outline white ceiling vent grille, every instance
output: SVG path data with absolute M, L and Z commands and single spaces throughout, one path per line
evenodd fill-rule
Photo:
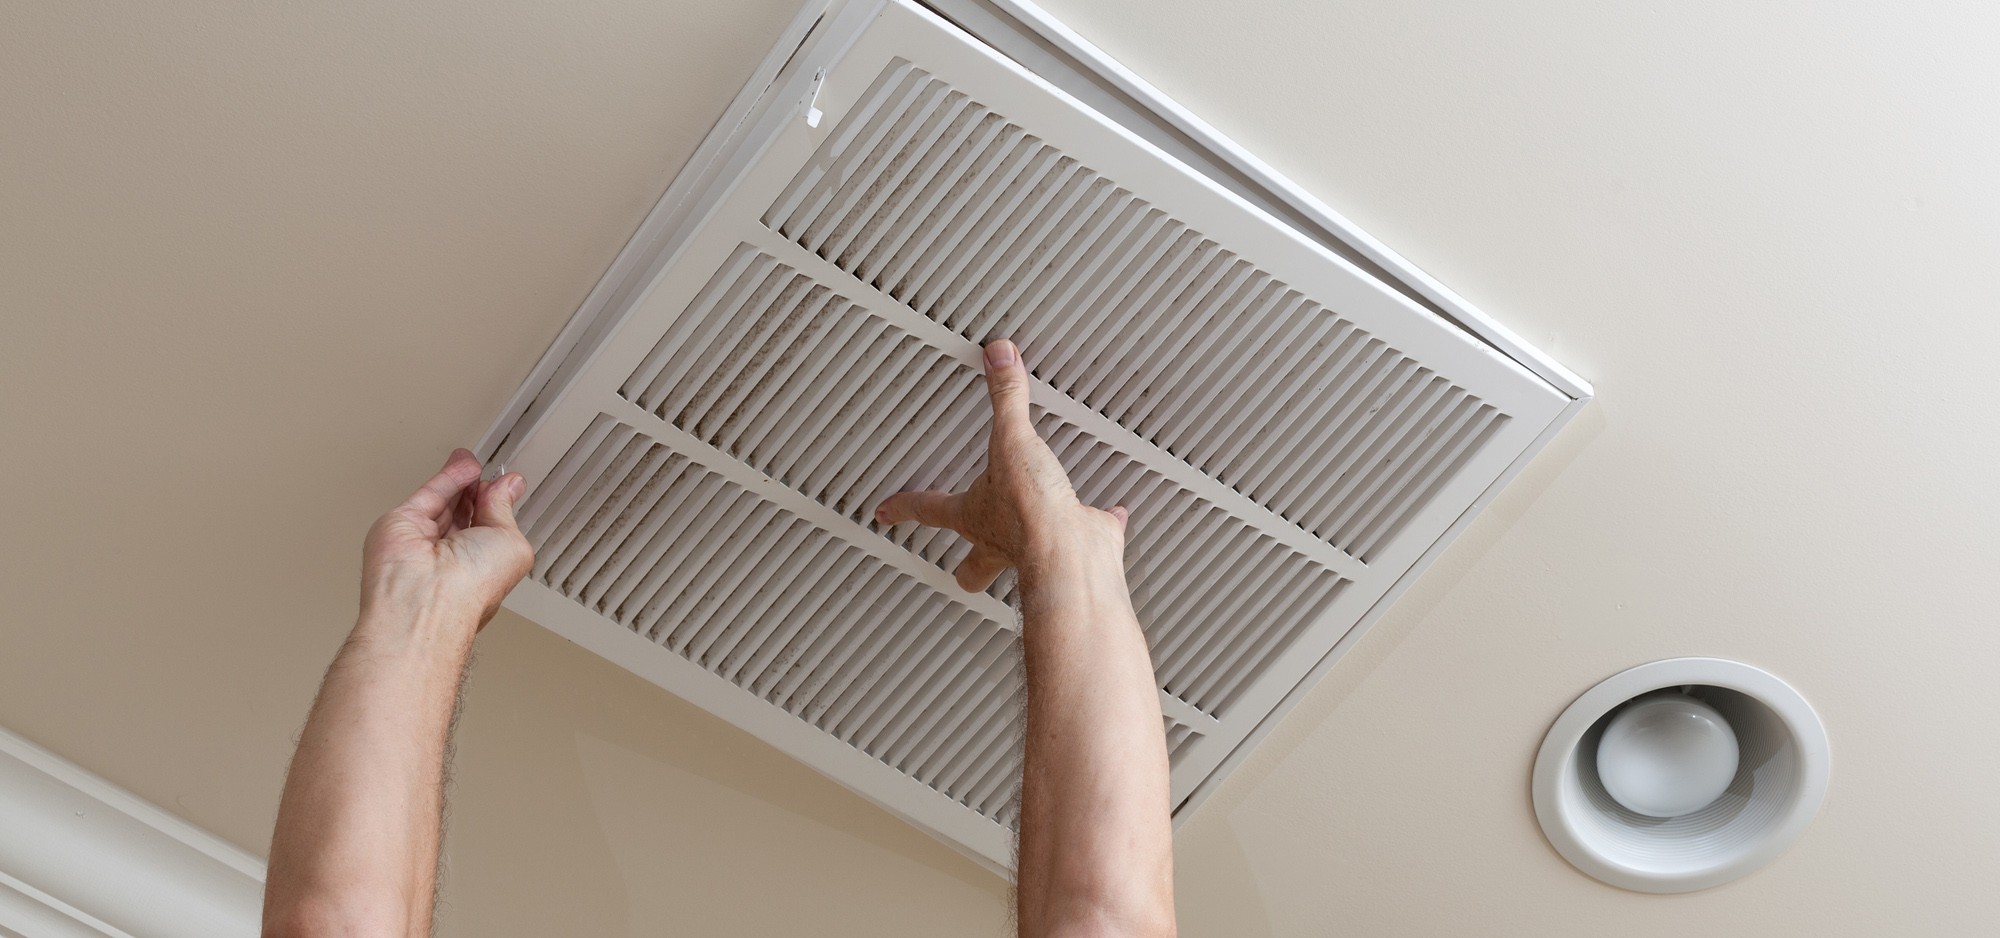
M 765 223 L 851 274 L 967 338 L 1016 337 L 1035 375 L 1364 561 L 1506 415 L 921 69 L 901 60 L 887 68 L 762 219 Z
M 899 488 L 963 489 L 982 469 L 988 414 L 977 342 L 1004 334 L 1024 345 L 1035 420 L 1088 504 L 1129 507 L 1128 577 L 1155 664 L 1178 818 L 1188 812 L 1582 400 L 1430 310 L 1434 303 L 1291 228 L 919 7 L 900 1 L 836 3 L 803 45 L 773 51 L 775 83 L 745 96 L 614 269 L 484 450 L 529 476 L 523 521 L 537 549 L 536 568 L 508 605 L 764 738 L 996 869 L 1007 866 L 1017 807 L 1020 669 L 1011 575 L 981 594 L 959 591 L 950 574 L 969 546 L 952 532 L 872 523 L 874 505 Z
M 622 387 L 619 393 L 684 431 L 860 524 L 884 496 L 904 485 L 959 491 L 982 470 L 987 407 L 981 374 L 749 245 L 742 244 Z M 1131 508 L 1130 580 L 1164 690 L 1207 712 L 1219 714 L 1239 689 L 1312 620 L 1346 581 L 1053 414 L 1041 411 L 1037 424 L 1086 500 Z M 888 532 L 892 541 L 945 570 L 954 570 L 970 546 L 953 533 L 911 523 Z M 1010 599 L 1011 577 L 995 584 L 991 594 Z M 1206 584 L 1205 596 L 1187 596 L 1191 583 Z
M 523 506 L 522 521 L 537 554 L 533 579 L 974 810 L 1011 827 L 1018 776 L 1014 741 L 1022 672 L 1009 629 L 611 418 L 600 416 Z

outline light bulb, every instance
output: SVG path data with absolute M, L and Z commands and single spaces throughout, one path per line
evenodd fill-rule
M 1599 779 L 1608 794 L 1627 809 L 1642 815 L 1660 818 L 1674 817 L 1697 811 L 1714 801 L 1727 789 L 1738 767 L 1739 749 L 1734 730 L 1716 710 L 1700 700 L 1675 692 L 1640 698 L 1626 705 L 1607 725 L 1598 743 L 1596 760 Z

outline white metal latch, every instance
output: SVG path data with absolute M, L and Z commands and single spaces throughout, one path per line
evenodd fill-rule
M 808 126 L 812 128 L 817 128 L 823 116 L 823 112 L 815 106 L 817 96 L 825 74 L 825 68 L 817 69 L 811 80 L 804 98 L 801 103 Z

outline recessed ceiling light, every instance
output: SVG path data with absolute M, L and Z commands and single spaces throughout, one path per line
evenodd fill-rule
M 1651 893 L 1688 892 L 1734 880 L 1768 863 L 1798 839 L 1815 815 L 1826 789 L 1830 765 L 1828 739 L 1817 715 L 1798 692 L 1771 674 L 1745 664 L 1714 658 L 1680 658 L 1649 663 L 1617 674 L 1583 694 L 1557 719 L 1542 743 L 1533 773 L 1533 795 L 1537 818 L 1551 845 L 1578 870 L 1611 885 Z
M 1712 706 L 1677 690 L 1642 697 L 1619 710 L 1606 726 L 1597 745 L 1596 767 L 1605 791 L 1628 810 L 1650 817 L 1669 818 L 1697 812 L 1722 796 L 1738 770 L 1739 745 L 1732 727 Z

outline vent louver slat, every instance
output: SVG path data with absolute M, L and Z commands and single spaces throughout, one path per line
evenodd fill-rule
M 1202 735 L 1192 728 L 1169 717 L 1163 717 L 1170 766 L 1178 766 L 1195 741 Z
M 1367 561 L 1507 416 L 915 66 L 900 61 L 888 69 L 764 216 L 764 223 L 861 280 L 971 340 L 1006 334 L 1020 341 L 1037 376 L 1360 560 Z

